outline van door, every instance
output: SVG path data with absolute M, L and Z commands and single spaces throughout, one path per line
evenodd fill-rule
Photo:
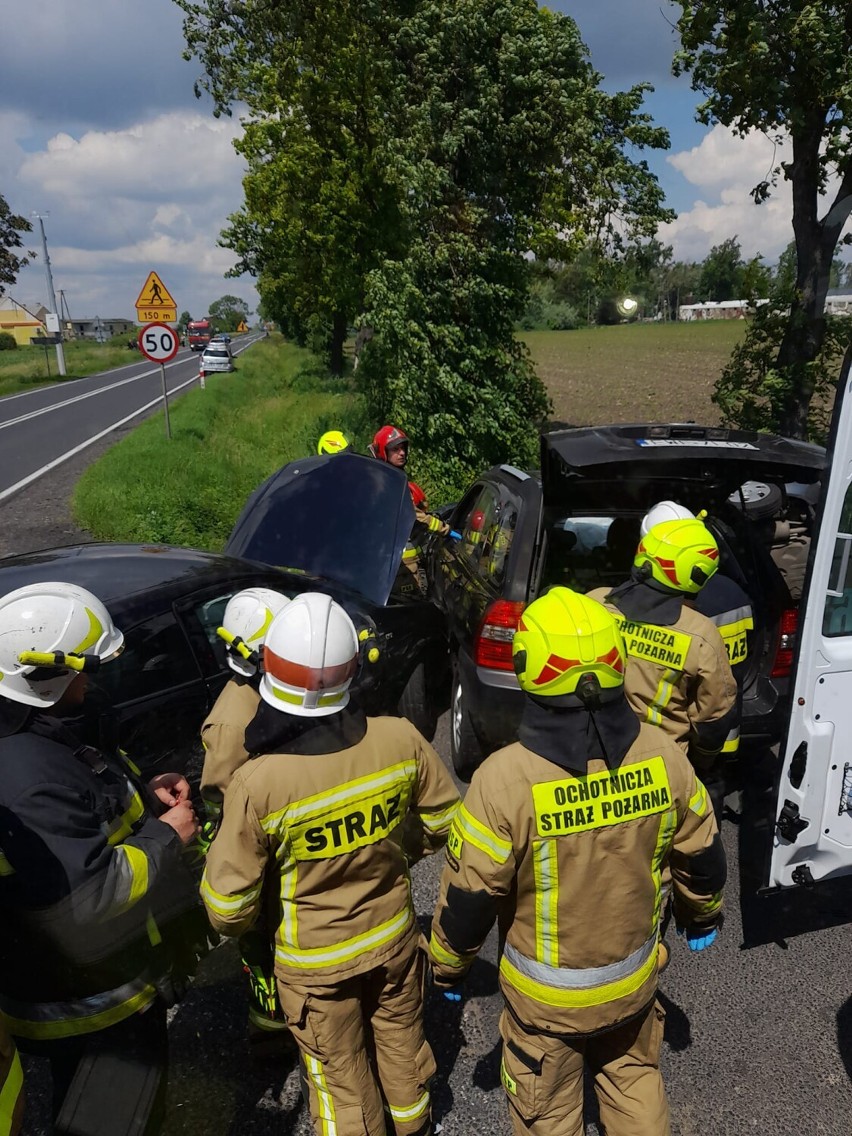
M 801 606 L 798 654 L 792 679 L 792 709 L 778 777 L 776 820 L 767 884 L 771 888 L 784 888 L 852 875 L 852 640 L 852 381 L 850 377 L 851 347 L 847 353 L 838 385 L 827 468 L 812 546 L 805 592 Z

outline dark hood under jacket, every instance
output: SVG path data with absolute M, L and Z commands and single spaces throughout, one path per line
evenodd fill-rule
M 565 769 L 584 772 L 590 760 L 602 758 L 611 769 L 616 768 L 622 761 L 639 734 L 640 722 L 622 692 L 621 697 L 593 712 L 585 709 L 550 709 L 537 700 L 526 698 L 519 730 L 519 741 L 528 749 Z
M 247 728 L 245 736 L 246 748 L 250 754 L 285 753 L 311 755 L 334 753 L 350 748 L 363 739 L 367 729 L 367 718 L 359 708 L 350 706 L 334 714 L 318 717 L 299 716 L 280 711 L 262 700 L 256 715 Z
M 664 626 L 672 626 L 679 620 L 685 598 L 683 594 L 672 592 L 657 585 L 655 581 L 647 579 L 634 567 L 630 579 L 610 592 L 606 602 L 611 602 L 630 620 Z

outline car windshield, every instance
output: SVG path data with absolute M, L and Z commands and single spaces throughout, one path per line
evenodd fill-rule
M 314 457 L 291 463 L 275 474 L 252 495 L 226 546 L 227 553 L 333 580 L 356 591 L 377 604 L 386 603 L 401 563 L 402 553 L 415 517 L 406 478 L 391 466 L 360 455 L 341 454 L 329 457 Z
M 628 577 L 639 540 L 641 514 L 616 516 L 608 515 L 568 516 L 557 510 L 548 510 L 545 519 L 547 539 L 541 587 L 561 585 L 583 593 L 598 587 L 613 587 L 625 581 Z
M 228 352 L 224 349 L 207 349 L 204 354 L 210 357 L 219 358 L 228 358 Z

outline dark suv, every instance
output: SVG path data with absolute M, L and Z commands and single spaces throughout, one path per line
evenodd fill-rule
M 426 563 L 431 597 L 447 617 L 452 656 L 451 753 L 457 773 L 466 778 L 486 755 L 516 738 L 523 699 L 512 668 L 511 643 L 522 608 L 550 586 L 560 584 L 584 592 L 626 580 L 638 542 L 641 517 L 658 500 L 673 499 L 697 512 L 704 510 L 721 549 L 721 571 L 736 579 L 752 598 L 756 620 L 744 689 L 742 733 L 747 740 L 778 741 L 797 624 L 796 568 L 784 560 L 791 522 L 801 534 L 813 518 L 805 499 L 817 484 L 826 459 L 823 448 L 775 436 L 692 425 L 643 424 L 569 429 L 541 437 L 541 472 L 527 473 L 505 464 L 480 476 L 447 518 L 462 537 L 460 542 L 435 541 Z M 787 487 L 794 483 L 803 497 L 792 498 Z M 807 531 L 800 546 L 806 558 Z

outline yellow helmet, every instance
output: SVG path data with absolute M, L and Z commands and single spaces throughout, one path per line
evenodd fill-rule
M 640 542 L 634 561 L 635 566 L 648 572 L 654 580 L 668 590 L 696 595 L 716 572 L 719 565 L 719 551 L 717 543 L 709 529 L 699 519 L 680 519 L 662 522 L 650 529 Z
M 329 455 L 338 454 L 351 449 L 351 445 L 347 437 L 340 430 L 331 430 L 326 432 L 320 437 L 317 447 L 317 453 L 320 455 Z
M 551 697 L 579 693 L 583 700 L 587 677 L 596 692 L 620 688 L 624 683 L 625 652 L 620 630 L 612 614 L 600 603 L 564 587 L 554 587 L 527 607 L 520 618 L 518 629 L 513 638 L 513 664 L 521 688 L 528 693 Z

